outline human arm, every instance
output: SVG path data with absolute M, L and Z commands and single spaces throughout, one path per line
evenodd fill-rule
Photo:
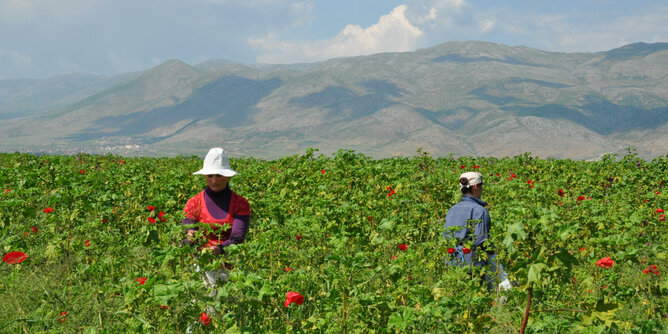
M 476 224 L 474 230 L 474 248 L 478 248 L 489 253 L 493 253 L 494 249 L 493 245 L 488 241 L 490 228 L 491 228 L 491 219 L 489 213 L 485 208 L 479 212 L 475 212 Z

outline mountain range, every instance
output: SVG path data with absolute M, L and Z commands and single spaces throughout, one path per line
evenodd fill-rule
M 513 156 L 529 151 L 533 156 L 578 159 L 595 159 L 606 153 L 623 153 L 627 147 L 634 147 L 642 157 L 651 158 L 668 154 L 668 43 L 637 43 L 598 53 L 562 53 L 477 41 L 447 43 L 415 51 L 333 59 L 321 63 L 282 65 L 251 65 L 223 60 L 211 60 L 193 67 L 179 60 L 170 60 L 146 71 L 112 76 L 76 74 L 40 80 L 0 80 L 0 151 L 46 153 L 115 153 L 131 155 L 203 155 L 210 147 L 223 146 L 232 154 L 271 159 L 302 152 L 312 146 L 325 154 L 341 149 L 351 149 L 377 158 L 415 154 L 418 148 L 437 156 Z

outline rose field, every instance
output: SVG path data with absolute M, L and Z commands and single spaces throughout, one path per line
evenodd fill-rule
M 185 202 L 204 188 L 206 180 L 192 173 L 202 167 L 201 157 L 154 158 L 105 155 L 49 156 L 0 153 L 0 329 L 0 333 L 119 333 L 130 332 L 321 333 L 665 333 L 668 329 L 668 260 L 666 230 L 668 155 L 649 162 L 638 158 L 631 148 L 625 156 L 605 156 L 599 161 L 541 159 L 528 154 L 505 158 L 433 157 L 419 150 L 414 157 L 375 159 L 345 149 L 326 156 L 310 148 L 303 154 L 270 161 L 252 158 L 231 159 L 232 167 L 240 173 L 230 180 L 231 189 L 249 200 L 252 211 L 249 231 L 244 244 L 229 246 L 220 257 L 181 244 L 186 232 L 181 223 Z M 463 171 L 478 171 L 484 175 L 485 188 L 481 199 L 488 202 L 492 223 L 490 238 L 515 287 L 507 291 L 489 292 L 479 278 L 487 268 L 445 267 L 444 260 L 453 244 L 442 237 L 446 210 L 461 199 L 457 180 Z M 219 284 L 215 295 L 204 286 L 194 264 L 206 269 L 231 266 L 229 281 Z

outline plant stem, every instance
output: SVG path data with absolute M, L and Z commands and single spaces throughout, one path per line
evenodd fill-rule
M 527 325 L 530 312 L 531 303 L 532 299 L 533 285 L 531 284 L 528 289 L 527 305 L 526 309 L 520 332 L 520 334 L 524 334 L 526 326 Z

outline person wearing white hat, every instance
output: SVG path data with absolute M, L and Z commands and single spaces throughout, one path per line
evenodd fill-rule
M 224 248 L 232 244 L 238 244 L 244 242 L 248 229 L 251 212 L 249 201 L 232 191 L 229 185 L 230 178 L 238 173 L 231 168 L 226 152 L 221 148 L 211 148 L 205 157 L 202 169 L 192 174 L 205 176 L 206 188 L 188 200 L 184 209 L 185 217 L 182 222 L 183 226 L 200 222 L 211 226 L 211 232 L 205 235 L 206 243 L 200 247 L 209 250 L 216 256 L 224 252 Z M 225 280 L 227 276 L 225 270 L 218 272 L 206 272 L 205 282 L 212 288 L 219 279 Z M 192 228 L 187 230 L 187 239 L 182 243 L 190 245 L 194 243 L 194 237 L 197 229 Z M 220 228 L 224 225 L 229 225 L 228 229 Z
M 492 272 L 498 272 L 501 283 L 498 288 L 509 289 L 511 285 L 501 264 L 495 263 L 496 255 L 493 245 L 488 241 L 488 237 L 491 225 L 491 219 L 488 211 L 485 207 L 489 204 L 481 200 L 484 184 L 482 175 L 477 172 L 467 172 L 460 175 L 459 184 L 462 195 L 462 200 L 449 209 L 446 218 L 444 237 L 448 240 L 455 240 L 455 246 L 449 250 L 449 255 L 446 261 L 447 264 L 461 266 L 465 265 L 484 266 L 489 265 Z M 481 252 L 486 252 L 486 259 L 480 259 Z M 486 274 L 488 284 L 492 282 L 492 278 Z M 464 243 L 471 243 L 471 248 L 465 247 Z M 475 257 L 477 261 L 473 261 Z

